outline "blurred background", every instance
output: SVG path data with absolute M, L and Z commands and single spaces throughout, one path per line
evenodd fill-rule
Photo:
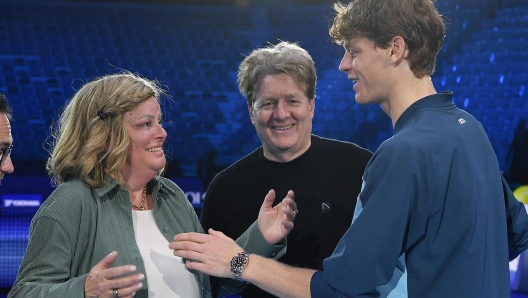
M 12 132 L 15 146 L 11 155 L 16 172 L 6 176 L 0 188 L 0 294 L 6 294 L 13 282 L 27 243 L 29 222 L 38 207 L 54 189 L 45 171 L 45 161 L 48 155 L 50 127 L 65 104 L 82 85 L 99 76 L 127 70 L 159 82 L 170 96 L 163 99 L 164 125 L 169 135 L 165 147 L 168 164 L 166 175 L 180 185 L 198 212 L 209 177 L 260 146 L 260 142 L 249 119 L 245 98 L 237 92 L 236 73 L 239 64 L 253 49 L 283 40 L 295 42 L 309 51 L 316 63 L 318 79 L 313 133 L 320 136 L 354 142 L 373 151 L 393 133 L 389 117 L 377 105 L 360 106 L 355 103 L 352 83 L 336 69 L 344 52 L 341 46 L 333 44 L 328 35 L 334 0 L 156 0 L 101 1 L 2 0 L 0 4 L 0 92 L 4 92 L 13 109 Z M 454 102 L 480 120 L 488 134 L 502 169 L 513 190 L 528 183 L 526 125 L 522 120 L 528 117 L 528 0 L 439 0 L 434 3 L 447 20 L 448 29 L 444 45 L 438 58 L 433 81 L 438 92 L 449 90 L 454 91 Z M 516 272 L 516 262 L 511 268 Z

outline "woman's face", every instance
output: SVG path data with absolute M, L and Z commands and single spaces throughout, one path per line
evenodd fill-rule
M 143 102 L 130 111 L 125 113 L 123 119 L 123 125 L 130 138 L 130 142 L 126 162 L 121 171 L 125 178 L 133 175 L 146 175 L 154 177 L 165 165 L 165 158 L 162 146 L 166 140 L 167 134 L 165 130 L 161 125 L 162 119 L 160 106 L 156 99 L 153 97 Z

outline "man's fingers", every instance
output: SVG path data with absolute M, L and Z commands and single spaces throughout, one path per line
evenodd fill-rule
M 293 229 L 294 225 L 293 221 L 289 221 L 283 220 L 281 222 L 285 230 L 286 229 L 287 231 L 291 231 Z
M 284 214 L 282 218 L 283 218 L 283 220 L 293 221 L 295 218 L 295 214 L 294 210 L 290 209 L 292 208 L 290 207 L 286 205 L 287 206 L 283 206 L 284 210 L 283 212 Z
M 294 199 L 295 196 L 293 191 L 291 190 L 289 191 L 288 191 L 287 195 L 283 200 L 282 202 L 284 205 L 295 213 L 296 213 L 295 210 L 297 210 L 297 205 Z
M 197 270 L 206 273 L 206 274 L 210 274 L 210 273 L 207 269 L 210 267 L 206 264 L 201 262 L 192 261 L 190 260 L 186 260 L 185 264 L 186 268 L 192 270 Z
M 208 232 L 210 235 L 218 237 L 225 240 L 231 240 L 231 238 L 225 235 L 223 232 L 214 230 L 215 229 L 210 228 Z
M 291 209 L 295 210 L 297 206 L 295 200 L 295 195 L 293 191 L 291 190 L 289 190 L 286 196 L 283 201 L 289 206 L 294 208 Z
M 189 251 L 202 252 L 201 245 L 203 244 L 191 241 L 187 241 L 183 240 L 184 241 L 177 240 L 179 241 L 174 241 L 170 243 L 169 244 L 169 248 L 173 250 L 182 250 Z
M 204 243 L 206 240 L 208 235 L 200 233 L 193 232 L 189 232 L 187 233 L 181 233 L 174 236 L 174 241 L 189 241 L 199 243 Z
M 272 188 L 266 195 L 263 203 L 261 207 L 261 212 L 272 208 L 274 200 L 275 200 L 275 192 Z
M 201 262 L 203 261 L 203 257 L 204 255 L 198 252 L 190 250 L 179 249 L 175 249 L 173 252 L 174 255 L 182 258 L 187 260 L 187 262 L 189 262 L 188 260 L 192 260 L 196 261 Z

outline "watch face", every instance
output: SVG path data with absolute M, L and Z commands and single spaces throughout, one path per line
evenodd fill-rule
M 233 257 L 230 263 L 230 271 L 234 273 L 234 277 L 238 279 L 247 264 L 249 255 L 247 252 L 241 252 Z
M 231 262 L 231 270 L 234 271 L 238 271 L 242 270 L 245 266 L 246 262 L 246 259 L 242 256 L 237 255 L 237 256 L 232 259 Z

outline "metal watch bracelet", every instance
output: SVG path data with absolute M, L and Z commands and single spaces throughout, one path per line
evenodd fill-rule
M 238 253 L 231 259 L 230 266 L 230 270 L 233 274 L 234 279 L 239 280 L 241 280 L 241 277 L 242 273 L 246 267 L 249 259 L 249 253 L 244 251 L 239 253 Z

